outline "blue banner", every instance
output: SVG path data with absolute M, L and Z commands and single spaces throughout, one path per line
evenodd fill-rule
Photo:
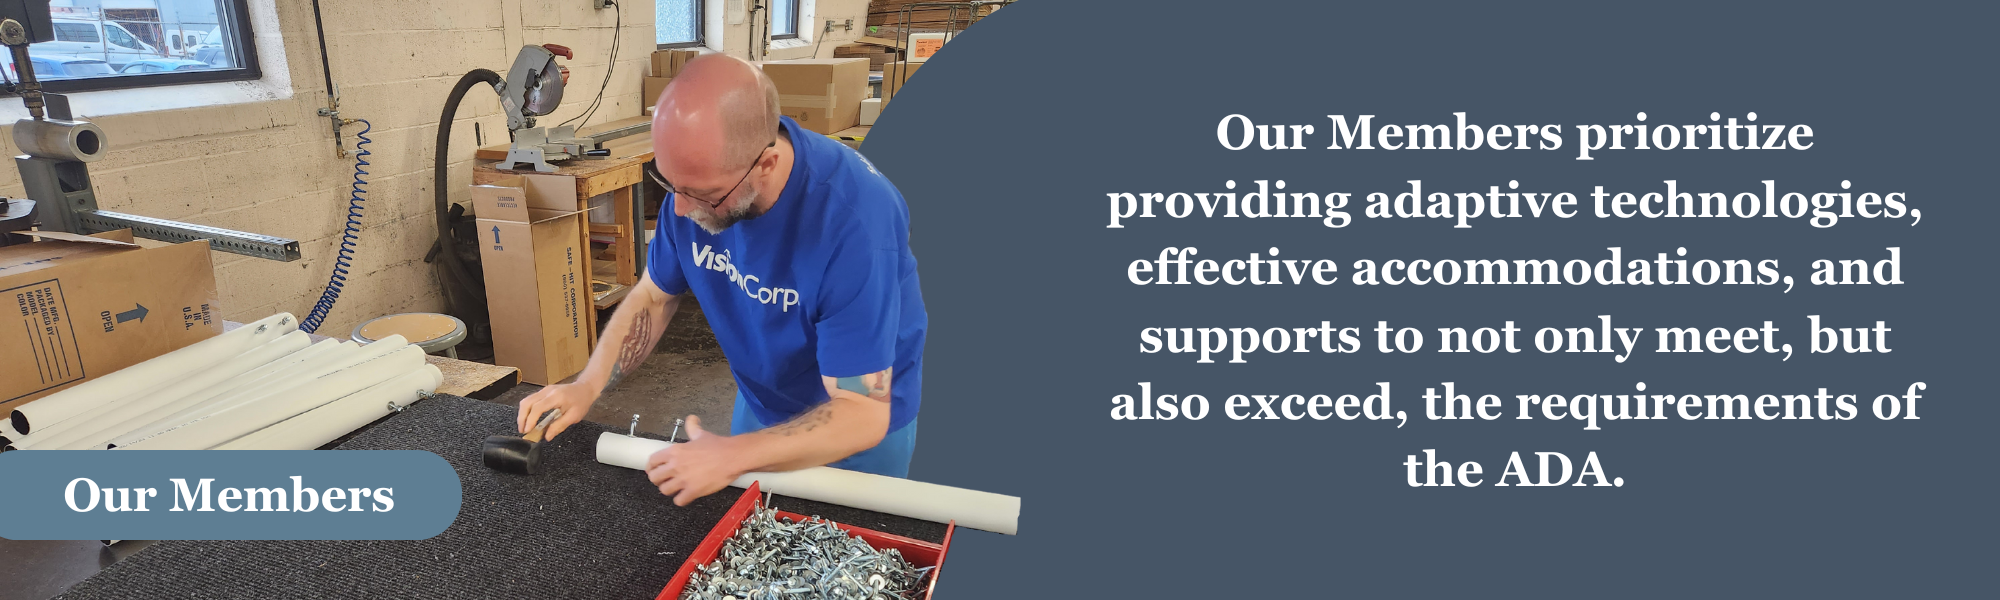
M 0 537 L 17 540 L 135 539 L 248 540 L 422 540 L 443 532 L 457 517 L 463 495 L 457 474 L 443 458 L 424 451 L 19 451 L 0 456 Z

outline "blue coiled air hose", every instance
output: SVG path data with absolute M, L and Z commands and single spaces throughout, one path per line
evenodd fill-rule
M 363 168 L 370 164 L 365 158 L 372 153 L 364 147 L 372 142 L 366 135 L 373 129 L 369 121 L 357 119 L 352 121 L 361 124 L 364 129 L 356 134 L 358 141 L 356 145 L 354 173 L 345 229 L 342 235 L 341 243 L 329 281 L 321 297 L 309 313 L 300 323 L 300 329 L 309 333 L 315 332 L 323 322 L 337 301 L 344 286 L 358 244 L 364 207 L 368 172 Z

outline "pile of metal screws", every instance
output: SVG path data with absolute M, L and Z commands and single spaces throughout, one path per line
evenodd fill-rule
M 728 539 L 715 561 L 697 568 L 682 593 L 681 600 L 913 600 L 922 594 L 919 586 L 933 567 L 917 568 L 907 562 L 896 548 L 881 552 L 818 516 L 800 522 L 778 517 L 775 510 L 761 506 L 743 521 L 735 535 Z

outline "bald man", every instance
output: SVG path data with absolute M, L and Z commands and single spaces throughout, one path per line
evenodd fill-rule
M 725 353 L 737 386 L 730 436 L 707 432 L 695 416 L 688 416 L 688 440 L 651 456 L 647 475 L 680 506 L 721 489 L 745 472 L 790 470 L 823 465 L 899 477 L 906 476 L 914 446 L 927 318 L 908 238 L 908 209 L 898 190 L 858 153 L 781 115 L 777 90 L 758 68 L 735 58 L 709 53 L 690 61 L 658 98 L 652 131 L 660 185 L 668 190 L 674 218 L 660 218 L 643 278 L 612 315 L 586 368 L 570 383 L 550 386 L 521 401 L 517 424 L 524 432 L 549 408 L 564 409 L 550 428 L 550 438 L 584 418 L 595 400 L 648 357 L 679 305 L 679 292 L 692 291 Z

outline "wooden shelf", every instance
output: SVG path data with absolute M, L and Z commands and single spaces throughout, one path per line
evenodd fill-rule
M 629 286 L 598 281 L 593 281 L 593 288 L 600 284 L 606 285 L 611 288 L 602 293 L 593 293 L 593 303 L 595 308 L 600 311 L 610 309 L 623 300 L 633 288 Z

